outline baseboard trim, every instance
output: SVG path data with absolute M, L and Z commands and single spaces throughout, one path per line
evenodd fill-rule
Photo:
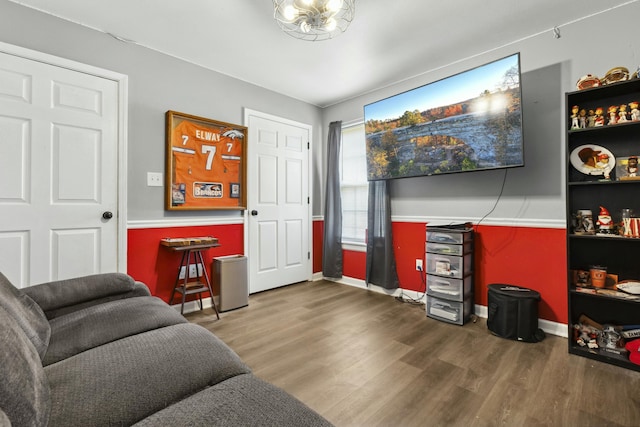
M 538 318 L 538 324 L 539 328 L 543 330 L 545 333 L 561 337 L 568 338 L 568 329 L 566 324 L 551 321 L 544 319 Z M 488 310 L 486 306 L 475 304 L 475 314 L 479 317 L 487 319 L 488 315 Z
M 417 302 L 426 303 L 426 295 L 420 292 L 400 288 L 391 290 L 372 284 L 367 285 L 364 280 L 344 276 L 338 279 L 334 278 L 324 278 L 321 272 L 312 274 L 312 281 L 326 280 L 362 289 L 367 290 L 394 297 L 404 297 L 409 298 Z M 568 326 L 565 324 L 551 321 L 539 318 L 538 322 L 539 326 L 545 333 L 565 338 L 568 338 Z M 185 314 L 201 310 L 197 300 L 185 302 L 184 309 Z M 488 315 L 488 311 L 486 306 L 475 304 L 475 313 L 478 317 L 487 319 Z M 211 298 L 203 298 L 203 309 L 212 307 Z M 181 304 L 171 305 L 176 311 L 180 311 Z M 219 298 L 215 296 L 216 305 L 219 307 Z
M 193 312 L 200 311 L 199 300 L 185 301 L 183 313 L 185 314 Z M 207 297 L 202 299 L 203 309 L 212 308 L 211 297 Z M 173 304 L 170 306 L 176 310 L 176 311 L 180 312 L 181 306 L 180 302 L 177 304 Z M 216 303 L 216 307 L 219 307 L 219 298 L 215 295 L 214 299 Z
M 415 300 L 426 301 L 426 297 L 423 293 L 419 293 L 415 291 L 400 288 L 393 290 L 389 290 L 376 285 L 371 284 L 367 286 L 366 282 L 362 280 L 344 276 L 340 279 L 328 278 L 323 278 L 321 273 L 314 273 L 314 280 L 326 280 L 380 293 L 385 295 L 397 297 L 401 296 L 405 296 Z M 538 318 L 538 325 L 545 333 L 561 337 L 568 338 L 568 326 L 565 324 Z M 478 317 L 487 319 L 488 315 L 488 311 L 486 306 L 475 304 L 475 313 Z
M 331 281 L 355 287 L 366 290 L 369 290 L 386 295 L 395 297 L 401 295 L 404 290 L 400 288 L 391 290 L 372 284 L 367 285 L 366 281 L 349 277 L 344 276 L 338 279 L 334 278 L 323 278 L 324 280 Z

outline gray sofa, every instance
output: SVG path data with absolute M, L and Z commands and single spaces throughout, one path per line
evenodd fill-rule
M 205 328 L 190 323 L 175 310 L 159 299 L 151 296 L 147 287 L 124 274 L 110 273 L 42 284 L 20 289 L 14 286 L 0 272 L 0 426 L 240 426 L 331 426 L 329 422 L 289 394 L 255 376 L 231 349 Z

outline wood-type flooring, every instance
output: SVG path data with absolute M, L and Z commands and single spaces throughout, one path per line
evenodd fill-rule
M 251 295 L 248 307 L 226 312 L 217 321 L 212 308 L 187 314 L 188 319 L 209 329 L 234 349 L 255 374 L 291 393 L 337 426 L 640 426 L 640 373 L 568 354 L 566 338 L 549 336 L 541 343 L 517 342 L 494 336 L 487 330 L 484 318 L 460 327 L 426 317 L 424 306 L 400 302 L 393 297 L 371 291 L 327 281 L 316 281 L 297 284 Z

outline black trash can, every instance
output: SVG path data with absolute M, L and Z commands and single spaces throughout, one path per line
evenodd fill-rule
M 541 298 L 537 291 L 507 284 L 489 284 L 488 289 L 488 310 L 487 327 L 494 335 L 509 339 L 528 342 L 541 342 L 545 337 L 544 331 L 538 327 L 538 304 Z

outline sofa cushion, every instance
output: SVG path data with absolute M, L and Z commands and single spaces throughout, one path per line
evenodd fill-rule
M 62 310 L 66 307 L 93 301 L 112 296 L 125 294 L 135 289 L 136 283 L 133 278 L 123 273 L 101 273 L 91 275 L 43 283 L 25 288 L 24 292 L 28 294 L 33 300 L 37 302 L 44 312 Z
M 12 316 L 25 333 L 27 338 L 32 342 L 41 359 L 43 358 L 48 346 L 51 332 L 49 323 L 41 308 L 27 295 L 15 286 L 0 272 L 0 305 L 5 309 L 8 314 Z
M 40 358 L 33 344 L 26 336 L 23 330 L 14 317 L 0 306 L 0 409 L 14 426 L 46 426 L 49 416 L 49 389 Z M 0 425 L 6 425 L 0 416 Z
M 45 367 L 51 390 L 52 409 L 49 426 L 130 425 L 198 391 L 236 375 L 249 372 L 249 369 L 229 347 L 201 326 L 187 323 L 162 328 L 118 340 L 83 352 Z
M 114 301 L 86 308 L 51 320 L 51 337 L 48 350 L 43 360 L 45 366 L 56 362 L 92 348 L 129 336 L 166 326 L 183 323 L 188 323 L 186 319 L 175 310 L 157 297 L 139 297 Z
M 147 286 L 141 282 L 135 282 L 134 287 L 132 290 L 121 293 L 105 296 L 71 305 L 68 305 L 54 309 L 44 310 L 45 314 L 49 320 L 89 307 L 113 301 L 142 296 L 152 296 Z M 25 292 L 28 294 L 29 288 L 25 288 Z
M 151 416 L 137 423 L 134 427 L 197 426 L 282 426 L 310 427 L 331 426 L 329 422 L 300 401 L 283 390 L 258 378 L 252 374 L 245 374 L 234 377 L 210 387 Z

